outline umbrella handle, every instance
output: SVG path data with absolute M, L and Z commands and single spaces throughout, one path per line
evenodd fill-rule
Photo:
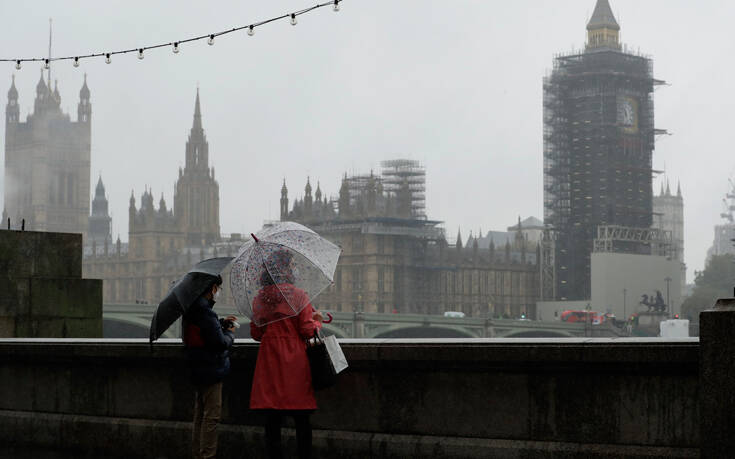
M 253 238 L 256 243 L 260 242 L 259 241 L 259 239 L 252 233 L 251 232 L 251 237 Z
M 323 323 L 327 324 L 332 322 L 333 320 L 333 316 L 328 312 L 325 314 L 328 316 L 328 320 L 323 320 Z

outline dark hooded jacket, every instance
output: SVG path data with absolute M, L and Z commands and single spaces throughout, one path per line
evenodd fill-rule
M 183 339 L 186 349 L 192 382 L 197 385 L 206 385 L 220 382 L 230 371 L 229 350 L 234 341 L 234 334 L 229 331 L 223 331 L 217 315 L 213 310 L 214 302 L 202 296 L 197 299 L 189 308 L 183 318 Z

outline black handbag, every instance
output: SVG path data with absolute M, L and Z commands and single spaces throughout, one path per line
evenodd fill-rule
M 311 372 L 313 389 L 317 390 L 324 389 L 332 386 L 336 383 L 337 375 L 325 345 L 318 333 L 315 333 L 314 338 L 307 341 L 307 347 L 306 351 L 309 362 Z

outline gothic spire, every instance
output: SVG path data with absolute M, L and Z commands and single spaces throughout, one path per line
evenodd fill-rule
M 15 85 L 15 76 L 14 74 L 10 77 L 12 78 L 11 82 L 11 86 L 8 92 L 8 100 L 17 100 L 18 98 L 18 92 Z
M 89 88 L 87 84 L 87 75 L 85 72 L 84 76 L 84 80 L 82 88 L 80 90 L 80 100 L 89 100 L 90 98 L 90 92 Z
M 205 171 L 209 171 L 208 160 L 208 146 L 202 125 L 199 88 L 197 87 L 193 120 L 193 125 L 190 132 L 186 147 L 186 156 L 185 167 L 186 171 L 194 170 Z
M 681 198 L 682 197 L 681 186 L 680 181 L 678 181 L 677 188 L 677 197 Z
M 105 188 L 101 178 L 101 174 L 100 174 L 97 185 L 96 184 L 95 195 L 97 197 L 104 197 L 105 193 Z
M 37 92 L 37 96 L 40 96 L 45 93 L 48 89 L 43 77 L 43 69 L 42 69 L 40 74 L 40 78 L 38 83 L 37 84 L 36 88 Z
M 311 186 L 310 182 L 310 178 L 311 177 L 307 176 L 307 182 L 305 188 L 305 192 L 306 196 L 311 196 L 312 187 Z
M 199 89 L 197 86 L 197 91 L 196 95 L 194 115 L 193 125 L 193 129 L 202 129 L 201 113 L 200 104 Z
M 606 28 L 619 31 L 620 27 L 615 17 L 608 0 L 598 0 L 591 18 L 587 25 L 588 30 L 600 28 Z

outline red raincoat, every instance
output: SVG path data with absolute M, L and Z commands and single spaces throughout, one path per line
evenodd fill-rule
M 251 337 L 261 343 L 257 359 L 250 400 L 250 409 L 305 410 L 317 409 L 313 388 L 309 364 L 306 354 L 305 340 L 311 337 L 322 326 L 319 322 L 312 319 L 314 311 L 305 292 L 292 286 L 295 296 L 301 297 L 307 305 L 298 315 L 259 327 L 250 323 Z M 254 303 L 267 303 L 276 304 L 278 309 L 291 309 L 275 285 L 268 285 L 262 289 Z

